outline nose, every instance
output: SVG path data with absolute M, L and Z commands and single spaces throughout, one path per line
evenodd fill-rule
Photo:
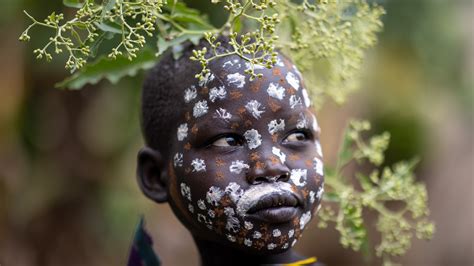
M 265 182 L 271 183 L 280 181 L 281 182 L 287 182 L 290 178 L 290 171 L 288 167 L 278 159 L 277 161 L 273 155 L 269 155 L 262 158 L 264 160 L 257 160 L 256 162 L 252 163 L 251 167 L 247 173 L 247 181 L 251 184 L 259 184 Z

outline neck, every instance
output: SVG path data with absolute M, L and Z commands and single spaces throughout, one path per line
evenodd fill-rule
M 295 261 L 300 260 L 305 258 L 291 250 L 291 249 L 279 254 L 253 254 L 206 240 L 194 238 L 198 248 L 201 258 L 201 266 L 211 266 L 224 265 L 228 266 L 239 265 L 254 265 L 277 264 L 289 263 Z

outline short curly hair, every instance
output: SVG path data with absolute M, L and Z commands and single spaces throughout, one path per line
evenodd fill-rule
M 149 147 L 160 151 L 165 159 L 169 159 L 169 153 L 171 142 L 169 141 L 176 132 L 170 129 L 176 128 L 178 122 L 182 116 L 182 111 L 184 104 L 183 92 L 186 87 L 183 81 L 192 77 L 192 79 L 201 71 L 201 67 L 200 63 L 189 59 L 194 49 L 200 49 L 206 46 L 209 51 L 209 45 L 207 41 L 202 40 L 196 45 L 189 42 L 182 45 L 182 55 L 177 59 L 175 59 L 172 52 L 168 51 L 161 57 L 157 63 L 148 73 L 143 83 L 141 102 L 141 128 L 145 143 Z M 230 45 L 227 38 L 221 36 L 219 39 L 222 45 L 218 49 L 220 53 L 226 49 L 230 49 Z

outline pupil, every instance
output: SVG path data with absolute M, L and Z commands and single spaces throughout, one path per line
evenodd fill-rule
M 305 138 L 304 134 L 300 133 L 298 133 L 296 137 L 298 141 L 302 141 L 306 139 Z
M 237 144 L 236 140 L 232 137 L 226 137 L 226 141 L 228 145 L 232 146 L 236 146 Z

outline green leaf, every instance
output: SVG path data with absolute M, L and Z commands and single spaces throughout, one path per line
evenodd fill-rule
M 194 24 L 192 28 L 190 25 L 190 28 L 206 30 L 210 30 L 215 28 L 208 22 L 207 16 L 201 14 L 196 10 L 188 7 L 183 3 L 177 2 L 174 8 L 174 12 L 170 18 L 177 22 L 190 24 Z
M 173 55 L 175 59 L 179 58 L 181 55 L 182 48 L 181 50 L 180 48 L 184 42 L 188 40 L 192 42 L 192 43 L 196 45 L 200 42 L 198 41 L 203 37 L 203 33 L 202 35 L 198 34 L 184 34 L 182 35 L 177 37 L 170 40 L 165 40 L 162 36 L 158 36 L 157 46 L 159 51 L 155 54 L 158 56 L 164 53 L 168 48 L 172 47 L 173 51 Z
M 96 26 L 100 29 L 105 32 L 108 32 L 116 34 L 122 34 L 122 28 L 118 25 L 114 23 L 108 23 L 103 22 L 99 23 L 95 23 Z M 125 33 L 127 33 L 126 31 Z
M 63 0 L 63 4 L 68 7 L 75 8 L 82 8 L 82 7 L 84 4 L 84 2 L 79 0 Z
M 101 15 L 101 20 L 104 20 L 105 15 L 114 8 L 116 1 L 117 0 L 104 0 L 102 4 L 103 7 Z
M 111 83 L 115 84 L 121 79 L 126 76 L 134 76 L 138 71 L 148 69 L 154 66 L 157 61 L 157 58 L 154 52 L 149 49 L 145 49 L 138 53 L 136 58 L 131 61 L 123 56 L 119 56 L 116 60 L 110 59 L 105 56 L 100 57 L 95 63 L 86 66 L 78 72 L 56 85 L 59 88 L 67 88 L 75 90 L 80 89 L 87 84 L 97 84 L 100 80 L 105 79 L 109 80 Z

